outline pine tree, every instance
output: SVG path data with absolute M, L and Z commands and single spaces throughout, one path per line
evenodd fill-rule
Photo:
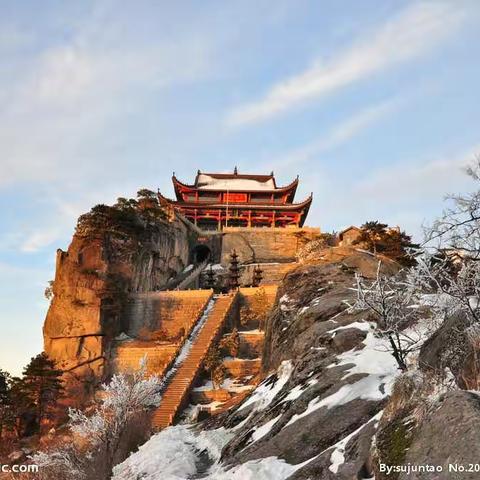
M 32 406 L 31 401 L 25 387 L 25 384 L 22 378 L 12 376 L 9 387 L 9 398 L 11 403 L 10 408 L 9 420 L 11 423 L 11 427 L 15 432 L 16 436 L 19 438 L 30 435 L 36 431 L 36 426 L 35 415 L 32 411 Z
M 237 328 L 234 328 L 232 332 L 224 337 L 220 342 L 219 346 L 222 350 L 226 351 L 227 354 L 233 356 L 231 357 L 235 357 L 238 355 L 240 344 L 240 336 L 238 332 Z
M 210 375 L 211 380 L 214 388 L 218 388 L 225 378 L 226 374 L 226 370 L 223 364 L 222 357 L 220 353 L 219 349 L 217 345 L 213 345 L 208 351 L 204 361 L 204 368 Z
M 416 262 L 410 254 L 409 249 L 416 249 L 420 247 L 413 243 L 411 237 L 404 232 L 396 229 L 388 228 L 387 224 L 376 221 L 369 221 L 362 225 L 360 236 L 352 243 L 365 245 L 366 248 L 376 254 L 382 254 L 397 261 L 404 266 L 413 266 Z
M 53 410 L 57 403 L 58 398 L 60 397 L 63 389 L 61 379 L 62 371 L 56 369 L 55 363 L 43 352 L 32 359 L 24 370 L 20 388 L 24 393 L 27 400 L 29 409 L 35 414 L 37 423 L 40 430 L 43 422 L 52 417 Z
M 0 369 L 0 440 L 1 440 L 5 431 L 13 428 L 14 426 L 15 419 L 10 389 L 11 389 L 11 383 L 12 379 L 9 373 L 4 371 Z
M 386 234 L 388 225 L 377 221 L 368 221 L 361 226 L 361 232 L 359 237 L 355 240 L 354 244 L 360 244 L 358 243 L 366 244 L 367 249 L 372 251 L 375 255 L 377 252 L 377 246 L 381 238 Z
M 408 250 L 415 250 L 419 249 L 419 245 L 412 242 L 412 238 L 403 231 L 393 230 L 389 230 L 381 242 L 381 252 L 386 256 L 395 260 L 402 265 L 408 267 L 415 265 L 415 259 Z

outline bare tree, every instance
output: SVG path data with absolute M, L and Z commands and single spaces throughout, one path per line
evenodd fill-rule
M 468 257 L 473 260 L 480 260 L 480 188 L 470 194 L 452 195 L 445 197 L 449 204 L 442 214 L 432 225 L 425 228 L 425 241 L 423 245 L 426 250 L 433 251 L 441 251 L 446 249 Z M 477 157 L 475 163 L 466 170 L 468 175 L 475 181 L 480 183 L 480 157 Z
M 410 272 L 410 283 L 426 293 L 430 293 L 438 300 L 431 306 L 436 309 L 438 314 L 449 315 L 459 312 L 464 313 L 470 324 L 480 324 L 480 188 L 472 193 L 460 195 L 451 195 L 447 197 L 450 205 L 433 224 L 425 229 L 425 241 L 423 245 L 423 253 L 416 258 L 417 266 Z M 473 165 L 466 170 L 468 174 L 475 182 L 480 182 L 480 156 Z
M 445 255 L 441 256 L 429 253 L 425 253 L 418 257 L 416 267 L 410 271 L 408 281 L 412 287 L 417 289 L 425 294 L 431 294 L 430 308 L 436 312 L 437 317 L 445 317 L 461 311 L 471 324 L 480 324 L 480 262 L 476 261 L 468 256 L 454 260 Z
M 463 379 L 463 387 L 477 389 L 480 385 L 480 188 L 473 192 L 459 195 L 451 195 L 447 197 L 448 206 L 434 223 L 425 229 L 425 239 L 421 253 L 416 258 L 416 266 L 409 271 L 407 278 L 410 288 L 423 295 L 423 300 L 433 312 L 433 317 L 441 321 L 448 318 L 455 321 L 450 323 L 450 337 L 441 354 L 441 364 L 447 366 L 457 378 Z M 480 182 L 480 157 L 475 164 L 466 171 L 475 182 Z
M 70 409 L 69 414 L 73 441 L 55 450 L 48 452 L 41 452 L 33 457 L 33 461 L 41 467 L 41 471 L 50 478 L 61 479 L 65 478 L 76 479 L 109 479 L 114 465 L 119 458 L 118 454 L 121 444 L 139 419 L 139 415 L 159 403 L 161 383 L 158 377 L 145 378 L 145 367 L 144 362 L 140 370 L 130 375 L 124 374 L 114 375 L 110 383 L 102 385 L 104 398 L 95 408 L 92 414 L 88 415 L 81 411 Z
M 419 317 L 419 313 L 417 292 L 401 279 L 401 273 L 396 276 L 387 276 L 381 272 L 381 262 L 379 262 L 375 280 L 367 281 L 362 275 L 356 274 L 356 286 L 357 298 L 355 304 L 351 306 L 351 310 L 367 310 L 373 314 L 377 323 L 377 333 L 388 340 L 388 349 L 396 360 L 399 368 L 403 371 L 407 371 L 407 356 L 420 347 L 422 339 L 421 335 L 407 328 L 415 324 Z

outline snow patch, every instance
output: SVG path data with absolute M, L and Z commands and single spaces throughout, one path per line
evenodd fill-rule
M 287 427 L 298 420 L 307 416 L 324 406 L 328 409 L 346 404 L 356 399 L 377 400 L 381 400 L 387 396 L 385 388 L 381 391 L 380 387 L 384 380 L 384 376 L 370 375 L 354 383 L 342 386 L 337 392 L 321 400 L 317 398 L 310 401 L 306 410 L 300 414 L 295 414 L 286 425 Z
M 367 400 L 381 400 L 390 394 L 394 379 L 399 373 L 398 367 L 395 360 L 387 348 L 387 339 L 375 337 L 371 330 L 363 342 L 365 346 L 362 350 L 351 350 L 338 356 L 339 362 L 328 366 L 331 368 L 344 365 L 350 366 L 343 377 L 345 379 L 354 374 L 364 374 L 369 375 L 354 383 L 342 386 L 338 391 L 323 399 L 315 398 L 310 401 L 305 411 L 292 417 L 286 426 L 293 424 L 298 420 L 309 415 L 322 407 L 331 408 L 343 405 L 359 398 Z
M 220 459 L 222 447 L 234 436 L 223 428 L 198 432 L 186 426 L 178 425 L 173 427 L 169 427 L 155 435 L 122 463 L 114 467 L 112 480 L 130 480 L 138 477 L 144 480 L 185 480 L 196 473 L 196 464 L 199 452 L 207 451 L 208 455 L 216 463 Z
M 345 438 L 338 442 L 333 446 L 334 450 L 331 455 L 330 459 L 332 463 L 329 468 L 332 473 L 337 474 L 339 467 L 343 464 L 345 460 L 344 455 L 346 446 L 350 439 L 352 438 L 366 426 L 374 420 L 377 424 L 383 413 L 383 409 L 363 425 L 345 437 Z
M 264 458 L 260 460 L 253 460 L 237 466 L 229 470 L 225 470 L 221 468 L 211 474 L 205 479 L 210 480 L 285 480 L 305 464 L 294 465 L 290 465 L 283 460 L 273 456 Z
M 292 362 L 290 360 L 286 361 L 283 361 L 279 367 L 276 374 L 279 377 L 273 382 L 273 375 L 271 375 L 264 380 L 255 390 L 251 396 L 238 409 L 239 411 L 250 405 L 255 404 L 254 411 L 262 410 L 266 408 L 280 391 L 289 379 L 293 370 Z
M 233 177 L 227 178 L 220 178 L 210 175 L 202 173 L 198 175 L 197 184 L 199 190 L 215 190 L 238 191 L 242 192 L 246 190 L 255 190 L 270 191 L 275 189 L 275 185 L 273 179 L 269 178 L 263 181 L 252 178 L 237 178 Z
M 330 330 L 326 333 L 330 333 L 333 334 L 337 332 L 338 331 L 353 328 L 363 331 L 367 331 L 367 332 L 371 329 L 371 325 L 367 322 L 360 322 L 356 321 L 346 325 L 338 327 L 332 330 Z
M 250 443 L 254 443 L 262 438 L 269 433 L 272 428 L 274 425 L 282 415 L 278 415 L 278 416 L 270 420 L 263 425 L 255 429 L 255 430 L 252 435 L 252 442 Z
M 389 350 L 387 339 L 375 336 L 373 331 L 369 331 L 365 339 L 363 340 L 364 348 L 359 350 L 351 350 L 337 356 L 338 363 L 332 364 L 328 368 L 345 365 L 354 365 L 345 372 L 344 379 L 353 374 L 359 373 L 376 375 L 388 377 L 392 380 L 399 372 L 397 363 Z

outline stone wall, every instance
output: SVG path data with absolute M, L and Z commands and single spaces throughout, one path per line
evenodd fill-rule
M 251 359 L 261 357 L 263 348 L 264 336 L 263 332 L 250 331 L 239 332 L 240 341 L 238 357 L 243 358 Z
M 143 331 L 149 330 L 153 333 L 160 330 L 164 332 L 168 337 L 174 337 L 179 335 L 181 331 L 188 332 L 205 307 L 212 294 L 212 290 L 181 290 L 177 291 L 140 293 L 130 296 L 122 314 L 122 321 L 125 333 L 131 337 L 137 337 Z
M 113 370 L 117 372 L 126 372 L 138 370 L 141 362 L 145 360 L 146 366 L 146 373 L 150 375 L 155 375 L 162 376 L 174 358 L 180 345 L 174 344 L 162 344 L 158 345 L 144 342 L 143 344 L 133 342 L 128 344 L 128 342 L 118 346 L 112 365 Z
M 262 278 L 261 285 L 271 285 L 273 284 L 278 285 L 290 271 L 298 266 L 297 262 L 281 263 L 260 263 L 248 264 L 241 267 L 240 285 L 249 285 L 253 282 L 254 270 L 258 265 L 262 271 Z
M 253 228 L 229 227 L 223 229 L 223 237 L 221 257 L 221 264 L 228 265 L 231 252 L 235 249 L 239 257 L 240 263 L 251 263 L 258 262 L 262 263 L 275 262 L 286 263 L 295 261 L 298 250 L 308 241 L 316 237 L 320 234 L 320 230 L 315 228 L 272 228 L 268 227 L 264 228 Z

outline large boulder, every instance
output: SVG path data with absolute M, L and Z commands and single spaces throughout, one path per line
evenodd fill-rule
M 436 467 L 434 472 L 404 472 L 399 475 L 399 480 L 453 480 L 457 479 L 468 480 L 477 480 L 480 476 L 479 468 L 480 448 L 480 398 L 477 393 L 462 391 L 453 391 L 440 398 L 437 408 L 421 422 L 415 432 L 405 457 L 404 465 Z
M 355 284 L 354 276 L 356 272 L 368 278 L 375 278 L 380 261 L 382 271 L 389 275 L 399 271 L 399 265 L 389 259 L 376 257 L 367 252 L 359 251 L 350 247 L 339 247 L 326 250 L 321 260 L 314 264 L 301 265 L 286 276 L 279 289 L 277 296 L 277 302 L 266 324 L 264 350 L 262 360 L 263 370 L 267 372 L 278 367 L 283 360 L 297 357 L 312 348 L 325 347 L 324 342 L 331 339 L 324 334 L 336 326 L 347 325 L 365 317 L 364 313 L 353 315 L 342 315 L 355 300 L 355 294 L 352 288 Z M 346 335 L 342 334 L 338 341 L 340 344 L 342 336 L 347 345 Z M 354 345 L 356 341 L 351 341 L 350 345 Z
M 467 333 L 470 323 L 466 316 L 461 312 L 452 315 L 445 320 L 437 331 L 426 340 L 420 351 L 418 363 L 422 370 L 438 375 L 442 375 L 447 368 L 454 376 L 458 386 L 465 389 L 478 388 L 478 358 Z

